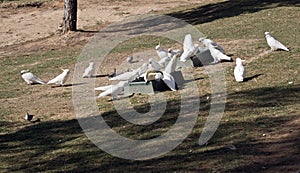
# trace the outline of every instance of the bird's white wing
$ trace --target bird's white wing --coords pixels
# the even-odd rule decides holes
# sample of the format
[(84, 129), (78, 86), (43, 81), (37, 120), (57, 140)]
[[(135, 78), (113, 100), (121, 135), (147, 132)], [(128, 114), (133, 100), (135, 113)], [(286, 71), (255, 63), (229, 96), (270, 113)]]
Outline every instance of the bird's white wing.
[(186, 62), (187, 59), (191, 56), (192, 52), (193, 51), (187, 50), (183, 52), (180, 57), (180, 61), (185, 62)]
[(61, 81), (62, 81), (63, 77), (63, 75), (61, 74), (57, 76), (49, 81), (48, 82), (47, 84), (51, 84), (58, 83)]
[(197, 49), (195, 49), (195, 47), (192, 42), (192, 38), (191, 34), (187, 34), (184, 39), (183, 50), (183, 52), (180, 57), (180, 61), (184, 62), (189, 58), (192, 56), (193, 56)]
[(93, 90), (105, 91), (113, 86), (114, 85), (106, 85), (108, 86), (103, 86), (97, 87)]
[(175, 54), (170, 61), (166, 67), (165, 70), (166, 73), (170, 74), (176, 70), (177, 63), (177, 59), (179, 55), (180, 54)]
[(213, 46), (220, 51), (220, 52), (225, 53), (225, 50), (218, 44), (212, 40), (210, 39), (204, 39), (203, 42), (206, 47), (210, 47), (208, 46), (211, 45)]
[(246, 72), (243, 66), (244, 65), (239, 64), (241, 65), (236, 65), (235, 69), (234, 70), (234, 76), (236, 81), (238, 82), (242, 82), (244, 79)]
[(129, 71), (131, 72), (126, 72), (121, 74), (109, 79), (110, 80), (126, 81), (130, 81), (134, 80), (137, 76), (138, 72), (134, 71)]
[(142, 66), (137, 69), (138, 73), (138, 76), (140, 76), (145, 73), (148, 69), (148, 64), (146, 63), (145, 62)]
[(266, 33), (266, 39), (268, 44), (271, 48), (272, 51), (279, 49), (286, 50), (284, 51), (289, 51), (289, 49), (280, 42), (273, 37), (268, 33), (267, 35)]
[(176, 91), (176, 87), (175, 80), (172, 75), (171, 75), (167, 73), (163, 72), (163, 79), (162, 79), (167, 86), (173, 91)]
[(160, 64), (154, 60), (152, 59), (150, 59), (149, 62), (149, 69), (156, 70), (158, 71), (159, 70), (162, 68)]
[(165, 67), (165, 64), (169, 58), (169, 56), (163, 58), (159, 61), (158, 62), (159, 64), (162, 68)]
[(184, 39), (183, 48), (184, 51), (189, 50), (194, 48), (193, 41), (192, 43), (192, 38), (191, 34), (187, 34)]
[(93, 72), (93, 63), (90, 63), (89, 65), (85, 70), (82, 76), (85, 77), (91, 77), (91, 76)]
[(63, 85), (67, 79), (69, 72), (70, 71), (65, 71), (63, 72), (53, 79), (47, 82), (49, 83), (46, 84), (58, 84)]
[(232, 60), (231, 57), (228, 56), (224, 54), (220, 51), (214, 47), (213, 46), (209, 46), (209, 49), (211, 54), (214, 59), (214, 61), (215, 63), (220, 61), (222, 60), (226, 60), (230, 61)]
[(102, 97), (110, 95), (114, 97), (121, 93), (123, 91), (123, 87), (118, 85), (114, 85), (112, 86), (103, 92), (99, 94), (98, 98), (99, 96), (99, 98)]
[(168, 53), (164, 50), (160, 49), (162, 50), (158, 50), (156, 51), (159, 58), (161, 59), (168, 56)]
[(32, 73), (30, 72), (23, 74), (22, 77), (28, 84), (37, 83), (44, 84), (46, 83)]
[(272, 37), (273, 38), (271, 42), (272, 46), (273, 46), (277, 49), (281, 49), (287, 51), (289, 51), (289, 49), (284, 45), (280, 42), (274, 38)]

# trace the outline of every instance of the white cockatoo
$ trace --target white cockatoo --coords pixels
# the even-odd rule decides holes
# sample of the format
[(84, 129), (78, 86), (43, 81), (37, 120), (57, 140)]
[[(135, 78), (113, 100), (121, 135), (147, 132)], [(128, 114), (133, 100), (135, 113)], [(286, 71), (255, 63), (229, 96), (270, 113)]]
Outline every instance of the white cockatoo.
[(161, 67), (162, 68), (164, 68), (166, 65), (171, 59), (172, 58), (168, 56), (166, 57), (165, 57), (159, 60), (158, 63)]
[(225, 50), (218, 44), (210, 39), (204, 38), (205, 37), (200, 37), (199, 39), (199, 43), (200, 42), (207, 48), (209, 48), (209, 46), (213, 46), (220, 51), (220, 52), (225, 53)]
[(168, 52), (161, 47), (160, 44), (160, 43), (155, 47), (158, 57), (161, 59), (168, 56)]
[(168, 51), (168, 57), (172, 58), (175, 54), (177, 54), (181, 55), (182, 53), (182, 51), (178, 49), (174, 50), (171, 48), (169, 48)]
[(64, 71), (53, 79), (48, 82), (47, 84), (58, 84), (62, 86), (64, 86), (64, 84), (68, 77), (70, 70), (68, 69), (63, 69), (62, 70)]
[(215, 60), (211, 63), (217, 63), (223, 60), (232, 61), (231, 57), (228, 56), (224, 54), (219, 50), (218, 50), (216, 46), (209, 45), (209, 50), (211, 54), (211, 55), (214, 59)]
[(196, 44), (195, 46), (192, 41), (192, 37), (191, 34), (187, 34), (184, 39), (183, 48), (183, 52), (180, 57), (180, 61), (184, 62), (189, 58), (195, 55), (199, 49), (199, 46)]
[(140, 76), (144, 74), (144, 72), (145, 74), (148, 69), (148, 64), (146, 63), (145, 62), (142, 66), (137, 69), (138, 73), (138, 76)]
[(242, 58), (237, 58), (236, 61), (236, 65), (234, 69), (234, 76), (236, 81), (239, 82), (243, 82), (246, 74), (246, 71), (243, 65), (244, 60), (240, 59)]
[(139, 71), (140, 70), (135, 70), (127, 72), (126, 72), (118, 75), (109, 79), (109, 80), (114, 81), (132, 81), (138, 77)]
[(90, 61), (92, 62), (89, 62), (89, 66), (85, 69), (83, 74), (82, 77), (84, 78), (88, 78), (92, 77), (92, 76), (94, 73), (94, 62)]
[(174, 77), (170, 74), (163, 71), (163, 77), (162, 79), (165, 84), (173, 91), (174, 91), (178, 90), (176, 89), (176, 85)]
[(271, 51), (274, 51), (280, 49), (287, 51), (289, 51), (289, 49), (280, 42), (273, 37), (271, 36), (269, 32), (265, 32), (265, 36), (267, 41), (267, 44), (271, 47)]
[(149, 64), (148, 68), (151, 70), (157, 70), (158, 71), (162, 68), (161, 65), (152, 58), (149, 59)]
[(100, 87), (95, 88), (95, 90), (103, 90), (103, 92), (99, 94), (98, 98), (99, 98), (110, 95), (112, 96), (112, 100), (116, 99), (117, 95), (121, 94), (124, 89), (124, 85), (129, 82), (127, 81), (120, 81), (119, 83), (115, 85), (111, 85)]
[(179, 56), (179, 54), (174, 54), (172, 58), (168, 63), (167, 66), (166, 66), (164, 71), (169, 74), (170, 74), (176, 70), (177, 64), (177, 59)]
[(37, 83), (41, 84), (45, 84), (46, 83), (32, 73), (27, 70), (22, 70), (21, 72), (21, 76), (27, 84), (37, 84)]

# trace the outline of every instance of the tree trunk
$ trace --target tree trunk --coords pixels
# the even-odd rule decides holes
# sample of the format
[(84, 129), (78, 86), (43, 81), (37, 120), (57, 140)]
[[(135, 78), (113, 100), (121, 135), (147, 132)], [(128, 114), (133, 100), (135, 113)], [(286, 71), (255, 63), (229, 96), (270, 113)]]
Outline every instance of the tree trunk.
[(63, 24), (62, 29), (64, 34), (65, 33), (69, 31), (76, 31), (77, 29), (77, 0), (64, 0), (64, 11)]

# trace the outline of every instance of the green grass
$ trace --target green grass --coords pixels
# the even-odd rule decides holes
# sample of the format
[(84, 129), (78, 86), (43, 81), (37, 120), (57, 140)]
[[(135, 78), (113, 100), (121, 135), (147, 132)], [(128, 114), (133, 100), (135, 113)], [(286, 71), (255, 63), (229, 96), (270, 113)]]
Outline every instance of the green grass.
[[(139, 172), (146, 171), (165, 172), (169, 171), (204, 172), (294, 172), (299, 170), (300, 149), (299, 138), (299, 110), (300, 106), (299, 97), (300, 79), (299, 75), (300, 39), (299, 11), (297, 7), (276, 7), (269, 5), (271, 7), (254, 12), (248, 12), (235, 16), (220, 18), (204, 23), (195, 24), (197, 28), (210, 38), (230, 42), (245, 39), (254, 41), (245, 43), (238, 48), (234, 47), (228, 51), (249, 61), (245, 64), (249, 81), (242, 83), (235, 83), (233, 76), (234, 64), (225, 63), (225, 72), (227, 91), (227, 99), (225, 112), (217, 131), (206, 146), (198, 146), (198, 140), (210, 108), (210, 99), (206, 99), (210, 94), (210, 82), (208, 76), (202, 73), (203, 68), (192, 69), (197, 75), (201, 103), (197, 123), (192, 132), (185, 141), (174, 150), (161, 157), (144, 161), (130, 161), (111, 156), (97, 148), (84, 134), (77, 120), (67, 118), (56, 120), (48, 117), (39, 123), (27, 123), (14, 118), (14, 122), (6, 116), (15, 114), (15, 108), (11, 105), (1, 106), (0, 119), (1, 130), (0, 139), (0, 166), (1, 172), (56, 172), (60, 171), (73, 172), (87, 172), (130, 171)], [(40, 52), (27, 55), (14, 55), (0, 59), (1, 66), (3, 69), (0, 73), (2, 79), (0, 83), (0, 96), (1, 100), (20, 97), (22, 95), (32, 93), (36, 91), (28, 89), (20, 77), (20, 70), (29, 69), (39, 76), (53, 76), (61, 66), (71, 67), (76, 62), (80, 50), (74, 49)], [(156, 122), (148, 126), (140, 126), (129, 123), (118, 116), (113, 104), (105, 99), (98, 99), (97, 104), (107, 124), (117, 132), (123, 136), (135, 139), (148, 139), (156, 137), (166, 132), (176, 120), (180, 103), (180, 98), (171, 92), (165, 92), (168, 99), (168, 108), (163, 116)], [(171, 45), (175, 42), (169, 41), (163, 42), (162, 38), (151, 38), (147, 36), (137, 38), (121, 44), (113, 50), (111, 54), (131, 53), (132, 49), (142, 50), (152, 48), (159, 42), (163, 45)], [(291, 48), (290, 52), (277, 51), (252, 60), (260, 53), (269, 49), (265, 42), (263, 33), (267, 30), (273, 32), (274, 36)], [(147, 96), (137, 95), (130, 99), (136, 110), (143, 112), (148, 109)], [(70, 91), (65, 90), (60, 93), (55, 93), (48, 98), (58, 98), (67, 99), (70, 95)], [(227, 149), (228, 144), (236, 146), (236, 150)]]
[(18, 55), (11, 57), (3, 57), (0, 61), (3, 66), (3, 71), (0, 72), (2, 79), (0, 82), (0, 98), (14, 98), (19, 96), (22, 94), (29, 94), (24, 90), (22, 90), (24, 83), (23, 79), (21, 77), (20, 71), (28, 69), (33, 73), (39, 77), (43, 79), (42, 75), (47, 76), (50, 74), (59, 73), (61, 68), (65, 68), (70, 66), (74, 64), (78, 58), (79, 50), (70, 49), (66, 51), (64, 50), (53, 51), (39, 52), (28, 55)]

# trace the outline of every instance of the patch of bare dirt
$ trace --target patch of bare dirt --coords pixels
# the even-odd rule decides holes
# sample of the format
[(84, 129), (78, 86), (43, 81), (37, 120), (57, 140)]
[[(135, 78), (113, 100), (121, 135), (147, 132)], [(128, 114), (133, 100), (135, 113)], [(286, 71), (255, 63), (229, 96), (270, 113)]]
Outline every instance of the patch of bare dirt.
[[(0, 47), (18, 44), (30, 41), (35, 41), (44, 38), (53, 36), (60, 27), (63, 15), (63, 1), (53, 1), (35, 6), (23, 6), (2, 4), (0, 10), (0, 23), (4, 24), (0, 29)], [(108, 23), (119, 21), (127, 17), (141, 14), (145, 14), (165, 10), (169, 10), (176, 7), (197, 3), (198, 4), (203, 3), (206, 1), (186, 0), (170, 0), (172, 1), (162, 0), (158, 1), (156, 0), (152, 1), (148, 0), (144, 1), (108, 1), (110, 0), (102, 1), (89, 0), (85, 1), (79, 1), (78, 8), (78, 29), (82, 29), (84, 30), (93, 26), (101, 25)]]

